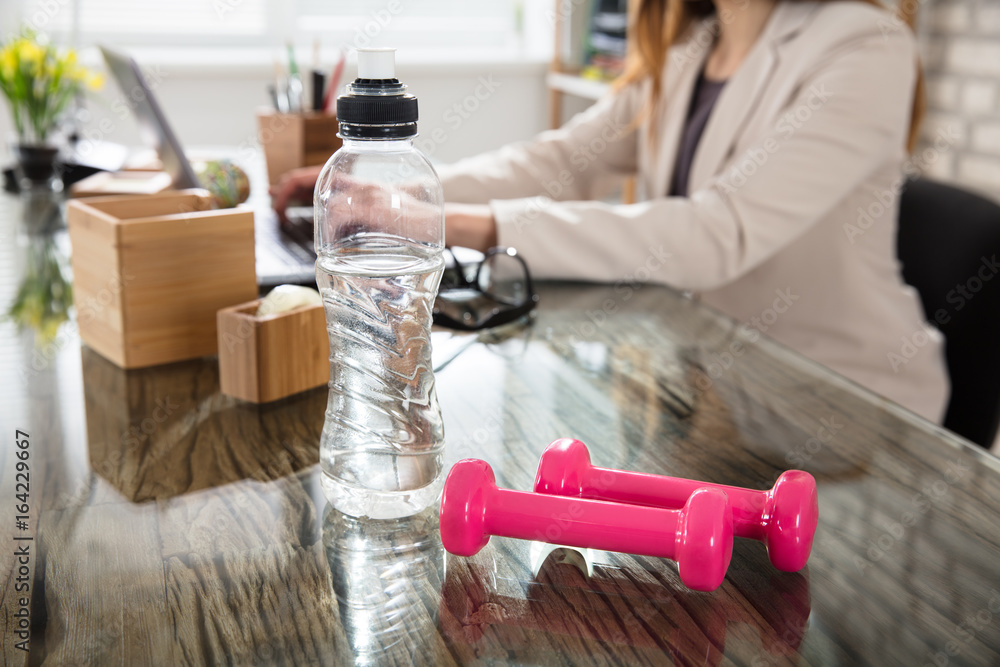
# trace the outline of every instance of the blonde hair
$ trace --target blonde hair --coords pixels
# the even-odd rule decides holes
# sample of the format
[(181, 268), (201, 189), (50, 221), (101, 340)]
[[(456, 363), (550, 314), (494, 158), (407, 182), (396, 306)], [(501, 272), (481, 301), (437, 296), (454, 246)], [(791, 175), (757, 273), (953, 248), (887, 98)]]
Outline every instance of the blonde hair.
[[(652, 93), (640, 120), (650, 117), (655, 103), (662, 91), (662, 74), (668, 50), (695, 20), (715, 13), (715, 6), (711, 0), (633, 0), (631, 10), (628, 49), (624, 72), (615, 82), (615, 87), (619, 89), (631, 83), (652, 79)], [(907, 146), (912, 153), (919, 139), (919, 130), (925, 107), (924, 81), (921, 66), (917, 63), (917, 78), (912, 107)], [(915, 4), (903, 0), (897, 9), (897, 16), (912, 29), (915, 22)], [(879, 7), (884, 7), (879, 0), (855, 0)]]

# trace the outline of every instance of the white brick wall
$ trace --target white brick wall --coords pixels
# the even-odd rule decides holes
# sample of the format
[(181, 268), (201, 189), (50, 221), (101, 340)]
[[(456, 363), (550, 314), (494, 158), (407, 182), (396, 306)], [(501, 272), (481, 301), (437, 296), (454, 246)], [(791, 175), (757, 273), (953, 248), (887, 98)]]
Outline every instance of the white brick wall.
[(958, 179), (973, 186), (980, 186), (987, 189), (1000, 182), (1000, 157), (988, 157), (980, 155), (971, 154), (959, 157), (958, 170)]
[(1000, 156), (1000, 122), (992, 123), (981, 123), (976, 126), (973, 133), (971, 144), (971, 148), (975, 151), (982, 154), (989, 155)]
[(922, 130), (925, 146), (935, 137), (939, 129), (950, 125), (960, 127), (959, 136), (944, 159), (939, 160), (925, 174), (929, 177), (950, 181), (1000, 200), (1000, 0), (920, 0), (921, 13), (919, 34), (927, 84), (927, 113)]
[(987, 3), (981, 2), (977, 14), (976, 24), (980, 32), (993, 35), (1000, 34), (1000, 5), (995, 4), (991, 5), (987, 5)]
[(960, 109), (963, 113), (971, 117), (989, 115), (997, 109), (996, 82), (988, 80), (970, 80), (963, 85)]

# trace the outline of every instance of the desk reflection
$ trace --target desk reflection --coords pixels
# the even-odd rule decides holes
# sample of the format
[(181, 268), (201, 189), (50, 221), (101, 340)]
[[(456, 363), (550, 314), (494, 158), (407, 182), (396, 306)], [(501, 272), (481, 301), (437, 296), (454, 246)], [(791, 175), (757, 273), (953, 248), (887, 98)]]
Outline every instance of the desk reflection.
[(437, 662), (432, 656), (445, 650), (436, 630), (441, 586), (445, 572), (445, 557), (438, 526), (437, 507), (432, 507), (414, 516), (395, 520), (360, 519), (343, 514), (328, 505), (323, 524), (323, 543), (329, 564), (333, 589), (347, 642), (339, 647), (336, 663), (362, 666), (378, 664), (433, 664)]
[(454, 643), (472, 646), (479, 658), (499, 645), (515, 652), (539, 650), (542, 645), (557, 646), (560, 653), (580, 657), (594, 652), (594, 643), (631, 649), (635, 654), (652, 658), (665, 652), (680, 664), (721, 665), (724, 661), (728, 633), (733, 632), (743, 650), (757, 643), (765, 663), (798, 664), (798, 652), (806, 633), (811, 609), (808, 569), (800, 573), (781, 573), (767, 568), (757, 572), (744, 567), (727, 579), (724, 589), (710, 595), (688, 591), (642, 567), (618, 567), (608, 563), (592, 563), (593, 575), (588, 577), (577, 550), (558, 549), (549, 554), (533, 581), (521, 582), (523, 597), (511, 593), (508, 582), (497, 582), (497, 564), (490, 558), (452, 559), (443, 591), (441, 629)]
[(317, 447), (328, 393), (324, 387), (264, 405), (246, 403), (219, 393), (218, 362), (213, 357), (175, 363), (148, 369), (123, 370), (85, 346), (81, 357), (89, 459), (92, 471), (106, 480), (129, 501), (137, 503), (163, 499), (242, 480), (269, 481), (297, 473), (318, 461)]

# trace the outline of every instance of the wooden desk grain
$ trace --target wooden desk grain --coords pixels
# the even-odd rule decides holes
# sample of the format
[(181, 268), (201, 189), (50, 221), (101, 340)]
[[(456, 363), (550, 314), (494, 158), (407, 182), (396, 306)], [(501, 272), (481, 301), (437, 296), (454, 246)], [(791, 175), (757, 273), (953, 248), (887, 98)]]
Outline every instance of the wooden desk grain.
[[(458, 665), (1000, 665), (1000, 467), (998, 460), (768, 341), (750, 342), (735, 324), (663, 287), (644, 286), (627, 299), (610, 287), (548, 284), (533, 325), (499, 339), (474, 342), (437, 373), (450, 461), (474, 455), (492, 463), (501, 486), (529, 490), (540, 450), (555, 437), (577, 436), (589, 445), (596, 464), (765, 489), (789, 466), (812, 471), (819, 483), (821, 519), (812, 559), (800, 574), (773, 570), (761, 544), (738, 539), (727, 581), (713, 594), (685, 590), (671, 561), (597, 552), (588, 578), (575, 552), (556, 551), (533, 573), (530, 543), (496, 537), (474, 558), (451, 557), (442, 550), (434, 511), (389, 525), (353, 520), (328, 509), (319, 489), (317, 464), (325, 388), (259, 407), (220, 395), (215, 358), (124, 372), (80, 344), (70, 330), (52, 350), (35, 351), (30, 338), (1, 323), (3, 456), (0, 460), (1, 540), (13, 544), (13, 429), (27, 430), (32, 442), (32, 632), (30, 655), (13, 648), (13, 548), (0, 548), (0, 563), (11, 572), (2, 587), (4, 664), (59, 665)], [(10, 299), (19, 264), (15, 243), (0, 246), (3, 275), (0, 297)]]

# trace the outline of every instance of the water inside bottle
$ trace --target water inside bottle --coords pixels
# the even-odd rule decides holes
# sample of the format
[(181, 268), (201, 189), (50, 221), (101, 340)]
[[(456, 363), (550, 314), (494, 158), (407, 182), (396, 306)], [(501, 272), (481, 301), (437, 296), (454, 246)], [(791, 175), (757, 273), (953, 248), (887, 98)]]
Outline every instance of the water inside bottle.
[(324, 491), (331, 504), (346, 515), (379, 518), (410, 516), (436, 501), (442, 485), (443, 425), (434, 387), (430, 332), (433, 303), (444, 266), (439, 249), (384, 235), (365, 234), (351, 239), (322, 254), (317, 263), (317, 281), (324, 301), (330, 344), (331, 381), (320, 452)]

